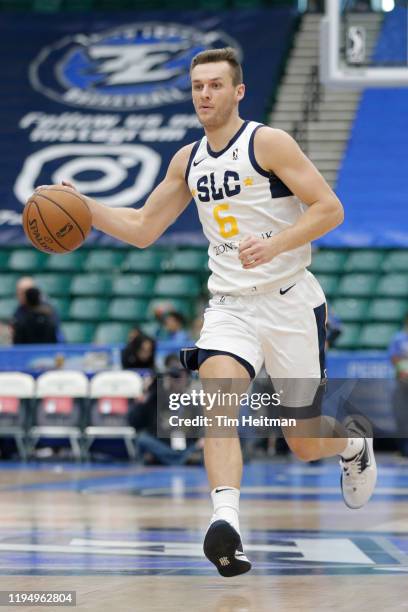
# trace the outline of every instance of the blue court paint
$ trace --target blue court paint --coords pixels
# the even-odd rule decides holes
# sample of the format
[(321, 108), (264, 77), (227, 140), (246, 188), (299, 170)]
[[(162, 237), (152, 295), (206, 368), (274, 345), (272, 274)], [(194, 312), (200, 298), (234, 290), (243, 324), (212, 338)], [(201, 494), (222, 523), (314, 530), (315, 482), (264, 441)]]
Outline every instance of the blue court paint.
[[(99, 530), (88, 524), (78, 528), (56, 529), (33, 528), (27, 529), (0, 529), (0, 575), (175, 575), (216, 576), (215, 570), (202, 555), (202, 543), (204, 532), (197, 529), (159, 528)], [(253, 563), (253, 575), (348, 575), (408, 573), (408, 527), (406, 533), (349, 531), (345, 530), (250, 530), (243, 533), (247, 553)], [(37, 471), (34, 465), (23, 466), (7, 464), (7, 469), (22, 473), (36, 471), (41, 482), (1, 487), (4, 492), (36, 492), (40, 504), (42, 492), (69, 491), (92, 496), (117, 493), (148, 497), (208, 499), (208, 487), (205, 472), (202, 468), (183, 467), (171, 468), (149, 468), (130, 466), (58, 466), (58, 482), (46, 483), (47, 472), (55, 472), (55, 466), (43, 464)], [(257, 499), (290, 499), (341, 502), (339, 486), (339, 469), (334, 460), (311, 466), (285, 460), (245, 465), (242, 499), (246, 500)], [(397, 465), (390, 461), (380, 463), (378, 490), (370, 504), (392, 499), (395, 504), (408, 498), (408, 465)]]
[[(89, 529), (75, 531), (31, 530), (21, 531), (19, 535), (4, 530), (0, 530), (0, 575), (185, 575), (214, 575), (211, 565), (203, 556), (201, 546), (203, 533), (194, 530), (166, 529), (143, 530), (132, 532), (111, 533)], [(385, 544), (383, 549), (377, 538), (352, 532), (278, 531), (252, 530), (244, 534), (246, 550), (254, 565), (254, 573), (258, 575), (310, 575), (335, 574), (352, 575), (376, 573), (408, 572), (408, 557), (404, 552), (408, 547), (408, 535), (396, 538), (383, 535)], [(395, 556), (385, 550), (387, 542), (392, 542), (398, 552)]]
[[(73, 491), (91, 495), (97, 494), (116, 493), (147, 497), (208, 498), (208, 486), (205, 471), (200, 467), (151, 468), (120, 466), (103, 469), (103, 466), (85, 466), (74, 469), (71, 463), (69, 480), (64, 475), (65, 465), (59, 466), (62, 470), (60, 480), (49, 483), (44, 475), (44, 482), (0, 486), (0, 491), (48, 491)], [(306, 465), (291, 461), (276, 461), (272, 462), (257, 462), (245, 466), (242, 487), (242, 499), (271, 500), (275, 499), (337, 501), (341, 499), (339, 484), (339, 468), (337, 462), (330, 461), (317, 465)], [(371, 503), (378, 501), (406, 502), (408, 498), (408, 465), (397, 465), (387, 462), (379, 465), (379, 473), (377, 487)], [(48, 471), (55, 471), (48, 464)], [(42, 465), (41, 471), (47, 472)], [(15, 470), (22, 470), (17, 465)], [(34, 469), (28, 466), (23, 469)], [(93, 475), (89, 476), (91, 470)]]

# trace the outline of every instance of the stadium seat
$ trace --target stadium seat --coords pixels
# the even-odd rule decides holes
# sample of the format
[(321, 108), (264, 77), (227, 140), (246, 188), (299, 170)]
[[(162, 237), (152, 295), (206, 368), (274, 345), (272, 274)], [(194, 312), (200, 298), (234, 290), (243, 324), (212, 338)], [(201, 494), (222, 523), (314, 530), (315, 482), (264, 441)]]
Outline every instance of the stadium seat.
[(3, 271), (7, 271), (8, 269), (8, 263), (10, 255), (10, 251), (9, 250), (1, 249), (0, 252), (0, 270)]
[(60, 320), (64, 320), (68, 318), (70, 307), (70, 300), (63, 298), (55, 298), (55, 297), (49, 300), (50, 304), (54, 307)]
[(122, 271), (127, 272), (135, 272), (156, 273), (160, 271), (160, 266), (163, 252), (155, 249), (151, 249), (147, 250), (131, 250), (122, 264)]
[(390, 273), (390, 274), (382, 276), (377, 286), (376, 291), (376, 297), (408, 297), (408, 273), (400, 274), (396, 273), (394, 274)]
[(77, 298), (72, 300), (69, 314), (71, 320), (100, 321), (106, 319), (107, 301), (99, 298)]
[(9, 259), (8, 266), (10, 271), (20, 272), (22, 275), (34, 271), (38, 272), (43, 268), (47, 255), (33, 248), (29, 249), (17, 249), (12, 252)]
[(90, 272), (106, 271), (113, 272), (117, 270), (124, 258), (124, 253), (118, 249), (96, 249), (91, 251), (90, 251), (83, 265), (83, 269)]
[(65, 0), (63, 5), (65, 10), (72, 11), (88, 11), (92, 9), (94, 2), (94, 0)]
[(333, 302), (332, 307), (334, 314), (338, 316), (340, 320), (345, 322), (352, 321), (361, 321), (365, 319), (368, 305), (368, 300), (366, 299), (344, 298), (346, 299), (338, 298)]
[(341, 250), (321, 250), (313, 253), (312, 258), (311, 270), (315, 273), (332, 273), (337, 274), (342, 273), (344, 264), (347, 257), (347, 253)]
[(70, 293), (79, 296), (93, 296), (100, 295), (106, 297), (110, 295), (111, 287), (111, 281), (110, 277), (98, 274), (82, 274), (82, 275), (73, 276), (70, 288)]
[(317, 274), (317, 278), (324, 292), (327, 297), (332, 297), (335, 293), (337, 289), (338, 283), (338, 276), (334, 275), (322, 274)]
[(360, 347), (366, 349), (386, 349), (388, 346), (394, 334), (398, 331), (399, 327), (398, 325), (387, 323), (370, 323), (362, 326), (359, 342)]
[(393, 299), (373, 299), (370, 303), (367, 315), (367, 321), (389, 321), (402, 322), (408, 310), (408, 300)]
[(351, 350), (359, 348), (359, 337), (360, 325), (355, 323), (351, 323), (342, 325), (342, 332), (335, 342), (335, 348), (338, 349)]
[(226, 0), (199, 0), (198, 4), (199, 8), (209, 10), (224, 10), (226, 7)]
[(46, 259), (43, 271), (70, 272), (76, 273), (81, 272), (86, 255), (86, 251), (82, 250), (78, 250), (64, 254), (49, 255)]
[(148, 319), (147, 304), (147, 300), (128, 298), (115, 298), (111, 300), (108, 309), (108, 318), (114, 321), (128, 321), (130, 322), (143, 321)]
[(208, 274), (208, 257), (207, 253), (197, 249), (186, 249), (175, 252), (169, 259), (162, 262), (162, 269), (171, 272), (195, 272), (203, 274)]
[(0, 321), (9, 322), (13, 314), (17, 307), (17, 302), (15, 298), (2, 298), (0, 301)]
[(118, 4), (117, 0), (98, 0), (98, 10), (105, 10), (116, 9), (118, 8)]
[(157, 278), (154, 289), (155, 296), (182, 297), (182, 296), (189, 297), (196, 297), (200, 292), (200, 284), (196, 276), (179, 274), (164, 274)]
[(16, 284), (21, 275), (14, 274), (0, 274), (0, 296), (1, 298), (9, 296), (14, 296), (16, 293)]
[(384, 252), (380, 250), (357, 250), (350, 253), (344, 267), (344, 271), (350, 273), (368, 272), (377, 273), (384, 258)]
[(69, 295), (70, 284), (71, 280), (71, 276), (69, 275), (53, 273), (51, 274), (43, 274), (35, 275), (35, 281), (37, 285), (45, 295), (56, 296), (65, 296)]
[(335, 295), (354, 297), (369, 297), (373, 294), (377, 281), (377, 276), (373, 274), (344, 274), (341, 279)]
[(390, 251), (386, 256), (382, 264), (382, 270), (385, 272), (408, 272), (408, 250), (397, 250), (395, 251)]
[(128, 339), (129, 332), (132, 327), (131, 325), (123, 323), (111, 322), (113, 323), (103, 323), (98, 326), (95, 331), (93, 341), (96, 344), (107, 344), (126, 343)]
[(153, 321), (141, 324), (140, 328), (144, 334), (145, 334), (151, 338), (155, 338), (159, 330), (160, 326), (161, 325), (157, 322)]
[(1, 0), (0, 5), (2, 10), (6, 9), (7, 10), (21, 10), (30, 11), (32, 7), (33, 0)]
[(127, 296), (131, 297), (148, 296), (153, 295), (155, 276), (151, 274), (123, 274), (114, 278), (112, 286), (112, 296)]
[(98, 439), (119, 439), (123, 440), (130, 458), (136, 459), (135, 441), (136, 437), (136, 432), (134, 428), (128, 425), (129, 413), (135, 399), (141, 396), (143, 392), (143, 378), (135, 372), (125, 371), (116, 372), (102, 372), (95, 375), (90, 382), (90, 396), (91, 400), (90, 411), (90, 423), (85, 429), (85, 449), (88, 453), (94, 441)]
[(62, 4), (62, 0), (33, 0), (32, 7), (34, 11), (46, 13), (54, 13), (58, 12)]
[(29, 429), (28, 435), (31, 441), (31, 451), (41, 438), (68, 439), (74, 455), (77, 460), (81, 459), (81, 448), (80, 443), (82, 436), (82, 430), (85, 425), (85, 399), (88, 395), (88, 379), (83, 373), (75, 371), (50, 371), (40, 375), (37, 380), (36, 387), (36, 393), (37, 401), (35, 413), (35, 425)]
[(191, 300), (174, 298), (170, 299), (162, 298), (156, 298), (149, 302), (147, 310), (147, 319), (153, 319), (157, 316), (169, 311), (173, 310), (178, 312), (188, 319), (192, 317), (194, 310), (191, 303)]
[(91, 342), (94, 334), (95, 327), (93, 324), (80, 322), (71, 321), (67, 321), (62, 324), (62, 329), (66, 342), (69, 343), (85, 344)]
[(262, 0), (233, 0), (233, 5), (234, 9), (237, 8), (248, 8), (252, 9), (262, 5)]
[(26, 447), (24, 441), (25, 439), (28, 416), (31, 412), (31, 401), (34, 397), (35, 389), (35, 381), (31, 376), (25, 373), (15, 372), (0, 372), (0, 437), (5, 438), (13, 438), (20, 456), (24, 461), (26, 458)]

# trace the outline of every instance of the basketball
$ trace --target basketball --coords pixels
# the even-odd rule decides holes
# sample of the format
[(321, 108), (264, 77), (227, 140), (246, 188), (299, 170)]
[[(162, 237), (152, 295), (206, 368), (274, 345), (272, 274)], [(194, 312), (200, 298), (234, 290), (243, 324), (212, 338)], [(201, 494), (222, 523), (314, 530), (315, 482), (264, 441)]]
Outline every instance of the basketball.
[(25, 206), (23, 214), (23, 227), (26, 235), (32, 243), (38, 250), (48, 253), (65, 253), (75, 250), (84, 242), (91, 229), (92, 223), (91, 213), (83, 196), (69, 188), (61, 185), (57, 186), (40, 188), (31, 195)]

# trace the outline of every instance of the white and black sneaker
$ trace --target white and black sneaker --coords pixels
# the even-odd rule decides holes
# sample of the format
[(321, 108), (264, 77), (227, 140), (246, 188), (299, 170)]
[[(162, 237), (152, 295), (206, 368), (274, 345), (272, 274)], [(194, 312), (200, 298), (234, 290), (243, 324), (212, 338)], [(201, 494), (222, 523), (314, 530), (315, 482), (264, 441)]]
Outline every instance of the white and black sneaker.
[[(348, 460), (340, 457), (340, 465), (342, 469), (341, 478), (341, 485), (344, 502), (350, 509), (358, 509), (365, 505), (371, 497), (375, 488), (377, 477), (377, 470), (373, 447), (373, 437), (363, 437), (363, 448), (356, 456)], [(349, 432), (360, 436), (364, 436), (367, 432), (367, 428), (361, 426), (357, 420), (350, 418), (345, 425)]]
[(205, 556), (215, 565), (221, 576), (226, 577), (233, 577), (248, 572), (251, 568), (251, 564), (247, 558), (243, 551), (242, 542), (239, 533), (234, 529), (230, 523), (224, 520), (217, 520), (210, 525), (206, 534), (203, 547)]

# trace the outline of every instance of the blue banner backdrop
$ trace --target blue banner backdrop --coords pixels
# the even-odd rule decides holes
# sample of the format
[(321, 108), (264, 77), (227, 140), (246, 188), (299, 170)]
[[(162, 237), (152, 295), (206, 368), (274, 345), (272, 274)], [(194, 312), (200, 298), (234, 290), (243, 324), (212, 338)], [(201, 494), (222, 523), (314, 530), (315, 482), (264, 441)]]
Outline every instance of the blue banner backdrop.
[[(54, 15), (2, 14), (0, 45), (2, 94), (0, 98), (2, 179), (0, 183), (0, 240), (3, 245), (24, 242), (21, 224), (21, 214), (24, 203), (36, 185), (60, 182), (62, 178), (73, 180), (81, 191), (112, 206), (140, 206), (151, 190), (163, 177), (171, 157), (178, 148), (201, 137), (202, 129), (196, 119), (190, 98), (189, 65), (194, 54), (206, 48), (233, 46), (239, 50), (243, 64), (247, 93), (241, 108), (243, 118), (264, 121), (269, 98), (277, 81), (295, 21), (295, 12), (287, 7), (267, 10), (245, 10), (226, 12), (150, 12), (67, 14)], [(188, 242), (203, 242), (195, 207), (190, 206), (166, 234), (167, 241)], [(110, 240), (94, 231), (89, 240), (104, 243)]]

